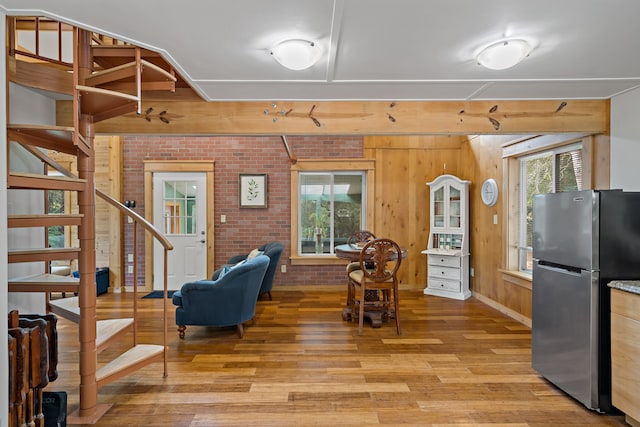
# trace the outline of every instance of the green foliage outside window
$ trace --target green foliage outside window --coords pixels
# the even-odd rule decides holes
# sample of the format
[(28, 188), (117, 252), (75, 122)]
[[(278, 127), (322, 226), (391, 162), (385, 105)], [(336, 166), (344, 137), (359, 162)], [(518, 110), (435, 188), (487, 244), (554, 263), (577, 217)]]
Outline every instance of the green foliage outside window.
[[(60, 190), (49, 190), (47, 194), (48, 202), (48, 213), (64, 214), (64, 192)], [(50, 247), (60, 248), (65, 246), (64, 237), (64, 226), (52, 226), (47, 229), (48, 245)]]

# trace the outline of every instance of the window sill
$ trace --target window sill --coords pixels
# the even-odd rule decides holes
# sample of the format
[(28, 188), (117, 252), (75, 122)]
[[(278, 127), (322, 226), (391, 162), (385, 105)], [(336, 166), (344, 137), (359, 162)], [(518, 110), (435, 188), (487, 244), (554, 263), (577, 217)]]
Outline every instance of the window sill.
[(292, 256), (289, 258), (291, 265), (346, 265), (348, 261), (335, 257), (335, 255), (327, 255), (325, 256)]
[(532, 288), (532, 275), (520, 271), (504, 270), (499, 270), (502, 274), (502, 279), (507, 282), (531, 290)]

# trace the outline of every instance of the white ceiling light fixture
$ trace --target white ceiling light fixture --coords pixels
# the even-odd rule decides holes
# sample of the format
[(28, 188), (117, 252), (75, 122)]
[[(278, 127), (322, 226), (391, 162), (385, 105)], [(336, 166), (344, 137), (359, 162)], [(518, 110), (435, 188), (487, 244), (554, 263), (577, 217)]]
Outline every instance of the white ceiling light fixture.
[(531, 53), (532, 49), (531, 45), (526, 40), (520, 39), (509, 39), (497, 42), (490, 45), (481, 50), (477, 56), (477, 60), (480, 65), (493, 70), (502, 70), (510, 68), (518, 64)]
[(278, 63), (287, 68), (295, 71), (307, 69), (316, 63), (320, 58), (322, 51), (320, 47), (315, 43), (311, 41), (300, 39), (289, 39), (281, 42), (271, 49), (270, 54), (275, 58)]

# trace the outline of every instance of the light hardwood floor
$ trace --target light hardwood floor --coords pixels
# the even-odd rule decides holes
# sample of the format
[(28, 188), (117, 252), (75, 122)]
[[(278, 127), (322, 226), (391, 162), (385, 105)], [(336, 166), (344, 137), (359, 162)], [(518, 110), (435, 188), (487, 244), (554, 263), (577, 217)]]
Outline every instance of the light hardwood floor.
[[(101, 389), (98, 402), (113, 405), (95, 426), (341, 426), (391, 425), (416, 426), (624, 426), (623, 416), (594, 414), (546, 382), (531, 368), (530, 329), (474, 299), (459, 301), (423, 295), (421, 290), (401, 290), (400, 311), (403, 335), (396, 335), (394, 323), (385, 323), (378, 330), (365, 325), (363, 336), (357, 336), (357, 324), (341, 319), (346, 288), (321, 286), (277, 287), (273, 291), (273, 301), (258, 301), (255, 325), (246, 326), (244, 339), (239, 339), (234, 328), (187, 327), (185, 340), (178, 339), (172, 308), (170, 312), (169, 377), (162, 378), (162, 363), (155, 364)], [(65, 390), (69, 395), (69, 413), (78, 406), (78, 350), (76, 325), (61, 318), (59, 322), (60, 352), (59, 378), (46, 390)], [(161, 299), (140, 299), (140, 342), (161, 343), (161, 332), (153, 332), (150, 327), (162, 325)], [(131, 300), (130, 294), (106, 294), (98, 297), (98, 318), (118, 317)], [(99, 361), (108, 360), (120, 349), (111, 347), (99, 355)]]

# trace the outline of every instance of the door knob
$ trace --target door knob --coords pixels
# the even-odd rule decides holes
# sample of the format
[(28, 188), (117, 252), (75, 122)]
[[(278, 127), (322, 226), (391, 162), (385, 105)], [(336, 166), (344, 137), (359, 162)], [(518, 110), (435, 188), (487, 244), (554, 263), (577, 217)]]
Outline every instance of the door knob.
[(206, 243), (206, 240), (200, 240), (200, 243)]

